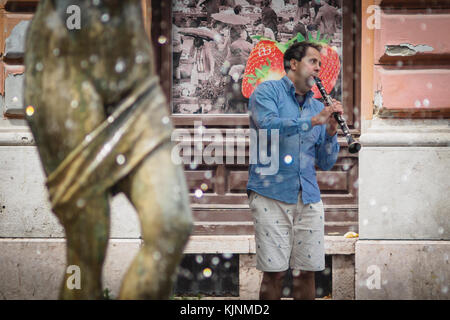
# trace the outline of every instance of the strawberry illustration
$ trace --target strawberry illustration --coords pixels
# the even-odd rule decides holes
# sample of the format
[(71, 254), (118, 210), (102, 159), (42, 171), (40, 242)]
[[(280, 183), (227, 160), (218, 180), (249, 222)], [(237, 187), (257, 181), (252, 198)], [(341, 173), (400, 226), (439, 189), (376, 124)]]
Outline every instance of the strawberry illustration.
[(252, 50), (247, 61), (242, 84), (242, 93), (244, 97), (249, 98), (257, 86), (261, 83), (267, 80), (280, 80), (285, 74), (283, 60), (284, 52), (288, 49), (285, 45), (281, 44), (276, 41), (258, 36), (253, 37), (260, 40), (259, 41)]
[[(293, 43), (305, 41), (305, 38), (300, 33), (285, 43), (280, 43), (276, 41), (258, 36), (252, 37), (259, 40), (251, 52), (247, 61), (242, 84), (242, 94), (248, 99), (257, 86), (261, 83), (268, 80), (280, 80), (285, 74), (283, 60), (284, 53)], [(308, 33), (308, 41), (320, 44), (323, 48), (321, 52), (321, 60), (322, 66), (319, 75), (327, 92), (330, 93), (336, 83), (340, 70), (340, 61), (339, 56), (336, 50), (328, 45), (329, 39), (324, 38), (320, 40), (320, 33), (319, 31), (315, 40)], [(312, 89), (314, 93), (314, 98), (320, 98), (321, 95), (315, 84)]]
[[(341, 65), (339, 55), (335, 48), (329, 45), (329, 39), (326, 38), (320, 39), (320, 32), (318, 32), (316, 39), (313, 39), (309, 33), (309, 41), (320, 44), (322, 46), (321, 55), (321, 69), (318, 76), (322, 81), (322, 83), (327, 93), (331, 92), (335, 85), (339, 75)], [(311, 90), (314, 92), (314, 98), (320, 98), (322, 97), (315, 83)]]
[(259, 41), (252, 50), (247, 61), (242, 84), (242, 93), (244, 97), (249, 98), (257, 86), (262, 82), (268, 80), (280, 80), (285, 74), (283, 62), (284, 47), (274, 40), (259, 37)]

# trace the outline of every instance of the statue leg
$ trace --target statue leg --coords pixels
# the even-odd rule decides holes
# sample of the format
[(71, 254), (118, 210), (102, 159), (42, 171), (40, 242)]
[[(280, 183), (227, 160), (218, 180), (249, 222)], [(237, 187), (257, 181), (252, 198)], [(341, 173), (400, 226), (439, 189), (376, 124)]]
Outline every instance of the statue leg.
[(192, 219), (185, 177), (182, 166), (173, 164), (171, 157), (172, 143), (167, 143), (155, 150), (143, 160), (137, 168), (119, 184), (119, 190), (125, 193), (136, 209), (140, 220), (143, 245), (131, 265), (123, 281), (120, 294), (120, 299), (168, 299), (171, 293), (176, 268), (181, 260), (183, 250), (192, 229)]
[[(80, 199), (76, 205), (82, 207), (76, 217), (69, 221), (62, 221), (65, 229), (67, 242), (67, 265), (69, 273), (65, 273), (60, 295), (60, 299), (102, 299), (103, 295), (102, 284), (102, 268), (105, 257), (109, 234), (109, 193), (102, 196), (96, 196), (89, 200)], [(76, 276), (79, 276), (79, 287), (77, 287), (77, 281)], [(77, 270), (73, 268), (69, 269), (70, 266), (78, 267)], [(79, 271), (78, 275), (75, 274)]]
[[(102, 122), (105, 117), (104, 106), (92, 83), (85, 77), (76, 72), (52, 72), (48, 66), (46, 78), (53, 78), (53, 82), (46, 83), (32, 74), (27, 74), (26, 101), (32, 101), (37, 111), (32, 115), (27, 117), (28, 122), (34, 135), (44, 170), (47, 176), (55, 170), (70, 153), (75, 148), (82, 142), (84, 138)], [(98, 299), (102, 297), (101, 276), (101, 270), (105, 255), (107, 245), (109, 229), (109, 213), (108, 194), (97, 194), (78, 200), (77, 204), (58, 209), (55, 213), (65, 230), (67, 242), (67, 267), (72, 266), (64, 271), (64, 280), (61, 286), (60, 299)], [(80, 279), (81, 288), (78, 288), (76, 279), (78, 270)], [(67, 79), (58, 78), (58, 75), (68, 77), (69, 73), (72, 77)], [(65, 70), (73, 70), (67, 64)], [(65, 273), (69, 270), (76, 273)]]

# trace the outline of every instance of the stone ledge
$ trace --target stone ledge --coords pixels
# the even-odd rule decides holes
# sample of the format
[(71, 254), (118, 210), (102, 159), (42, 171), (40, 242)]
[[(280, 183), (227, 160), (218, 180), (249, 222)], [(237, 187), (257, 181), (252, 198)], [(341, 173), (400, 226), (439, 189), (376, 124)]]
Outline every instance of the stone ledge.
[(376, 118), (366, 123), (367, 126), (360, 137), (360, 141), (364, 147), (372, 147), (383, 146), (390, 147), (394, 146), (409, 147), (446, 147), (450, 145), (450, 132), (449, 121), (446, 119), (382, 119)]
[[(223, 253), (248, 254), (256, 254), (255, 240), (253, 235), (240, 235), (238, 236), (191, 236), (184, 250), (184, 254), (202, 253), (206, 254)], [(325, 253), (329, 255), (350, 255), (355, 253), (355, 244), (358, 238), (345, 238), (341, 236), (325, 236)], [(12, 243), (27, 245), (25, 244), (65, 244), (65, 238), (0, 238), (0, 246)], [(135, 244), (140, 246), (142, 243), (142, 239), (123, 239), (111, 238), (109, 242), (115, 245), (122, 243)]]
[[(0, 238), (0, 299), (57, 299), (60, 285), (65, 271), (66, 263), (65, 257), (66, 251), (64, 238)], [(240, 294), (236, 299), (256, 299), (261, 275), (254, 267), (255, 259), (254, 236), (192, 236), (185, 249), (184, 254), (207, 253), (232, 253), (240, 255), (240, 280), (242, 284)], [(113, 297), (117, 297), (120, 289), (120, 284), (127, 269), (142, 243), (141, 239), (110, 239), (103, 270), (103, 280), (104, 288), (108, 288)], [(325, 245), (327, 254), (342, 255), (352, 257), (357, 239), (346, 239), (334, 236), (326, 236)]]
[(34, 138), (30, 130), (26, 127), (21, 126), (17, 127), (4, 127), (0, 126), (0, 146), (34, 146), (35, 144)]
[(450, 146), (450, 133), (397, 133), (392, 132), (388, 133), (365, 133), (360, 137), (360, 141), (364, 147), (369, 147), (386, 146), (384, 147), (393, 146), (418, 147), (445, 147)]
[[(255, 254), (256, 252), (255, 240), (253, 235), (245, 235), (241, 236), (191, 236), (184, 253), (225, 253), (248, 254)], [(350, 255), (355, 253), (355, 244), (358, 238), (345, 238), (342, 236), (325, 236), (325, 253), (329, 255), (334, 255), (338, 254), (345, 255)]]

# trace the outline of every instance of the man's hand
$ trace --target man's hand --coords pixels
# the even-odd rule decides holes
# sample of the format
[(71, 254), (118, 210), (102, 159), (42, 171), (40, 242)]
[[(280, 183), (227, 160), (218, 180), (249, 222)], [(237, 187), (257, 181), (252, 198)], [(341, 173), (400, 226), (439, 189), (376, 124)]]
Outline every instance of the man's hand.
[(338, 127), (338, 122), (334, 119), (333, 113), (336, 112), (342, 115), (343, 113), (343, 109), (342, 104), (338, 101), (332, 98), (333, 104), (330, 106), (325, 106), (323, 110), (317, 115), (312, 118), (311, 121), (312, 126), (326, 124), (327, 132), (329, 136), (333, 136), (336, 134)]

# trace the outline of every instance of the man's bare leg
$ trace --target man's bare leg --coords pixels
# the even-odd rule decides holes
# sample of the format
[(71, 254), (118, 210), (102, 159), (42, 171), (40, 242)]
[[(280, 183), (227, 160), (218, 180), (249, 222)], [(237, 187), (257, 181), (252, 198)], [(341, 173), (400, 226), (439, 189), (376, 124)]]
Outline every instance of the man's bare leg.
[(286, 270), (282, 272), (264, 272), (260, 290), (259, 300), (280, 300), (282, 295), (282, 287), (284, 278), (286, 274)]
[(294, 272), (293, 281), (293, 296), (294, 300), (315, 300), (315, 272), (311, 271), (300, 271), (299, 275)]

